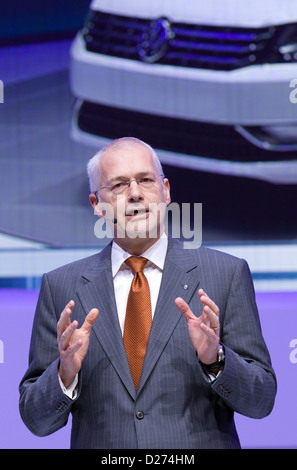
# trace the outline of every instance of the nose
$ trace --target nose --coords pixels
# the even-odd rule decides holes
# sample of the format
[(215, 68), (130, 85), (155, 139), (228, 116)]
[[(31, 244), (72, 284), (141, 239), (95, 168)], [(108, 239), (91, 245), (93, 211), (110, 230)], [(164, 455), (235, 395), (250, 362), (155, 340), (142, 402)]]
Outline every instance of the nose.
[(129, 185), (128, 188), (128, 200), (131, 201), (135, 201), (142, 200), (143, 198), (143, 197), (140, 185), (135, 180), (131, 180)]

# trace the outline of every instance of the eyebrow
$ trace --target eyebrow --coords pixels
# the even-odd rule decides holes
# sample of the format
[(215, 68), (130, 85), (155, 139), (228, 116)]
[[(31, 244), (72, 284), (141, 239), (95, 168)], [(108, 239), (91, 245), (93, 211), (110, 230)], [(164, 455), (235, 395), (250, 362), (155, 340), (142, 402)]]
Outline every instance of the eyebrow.
[[(127, 176), (116, 176), (118, 177), (114, 177), (107, 181), (107, 184), (111, 184), (112, 182), (119, 181), (129, 181), (131, 178)], [(134, 176), (132, 178), (138, 179), (138, 178), (146, 176), (151, 175), (155, 176), (153, 172), (151, 171), (143, 171), (145, 172), (140, 172), (138, 173)]]

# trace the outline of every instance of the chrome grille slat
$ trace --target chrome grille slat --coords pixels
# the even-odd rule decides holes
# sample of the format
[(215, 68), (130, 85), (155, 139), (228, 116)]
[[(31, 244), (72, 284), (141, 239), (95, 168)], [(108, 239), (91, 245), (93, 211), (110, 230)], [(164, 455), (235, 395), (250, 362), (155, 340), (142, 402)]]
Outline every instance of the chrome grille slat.
[(257, 38), (257, 34), (253, 33), (227, 32), (213, 31), (206, 30), (200, 29), (190, 29), (187, 27), (180, 27), (176, 26), (175, 29), (176, 34), (183, 36), (188, 36), (198, 38), (212, 39), (216, 40), (233, 41), (247, 41), (245, 42), (255, 41)]
[(215, 52), (231, 52), (240, 53), (249, 52), (249, 49), (247, 45), (243, 46), (239, 45), (227, 45), (207, 43), (196, 43), (187, 41), (183, 41), (179, 40), (179, 41), (172, 40), (171, 43), (171, 47), (175, 48), (183, 48), (188, 49), (190, 48), (196, 50), (214, 51)]
[[(176, 23), (172, 22), (170, 26), (172, 35), (168, 41), (165, 51), (156, 60), (159, 64), (222, 70), (231, 70), (252, 64), (261, 61), (261, 54), (273, 37), (276, 27), (258, 28), (221, 27)], [(87, 50), (102, 54), (141, 61), (143, 57), (139, 54), (139, 43), (144, 40), (147, 29), (155, 19), (133, 18), (94, 11), (90, 11), (83, 30), (83, 36), (85, 40)]]

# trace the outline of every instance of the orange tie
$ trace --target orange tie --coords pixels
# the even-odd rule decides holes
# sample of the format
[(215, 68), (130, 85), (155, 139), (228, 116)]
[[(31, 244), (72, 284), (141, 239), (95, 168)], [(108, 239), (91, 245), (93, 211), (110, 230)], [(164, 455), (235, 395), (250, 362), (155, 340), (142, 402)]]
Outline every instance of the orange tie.
[(131, 286), (128, 298), (123, 338), (125, 348), (134, 384), (137, 391), (142, 369), (149, 335), (152, 321), (150, 293), (147, 279), (144, 275), (143, 270), (148, 260), (142, 257), (131, 257), (124, 262), (134, 271), (134, 277)]

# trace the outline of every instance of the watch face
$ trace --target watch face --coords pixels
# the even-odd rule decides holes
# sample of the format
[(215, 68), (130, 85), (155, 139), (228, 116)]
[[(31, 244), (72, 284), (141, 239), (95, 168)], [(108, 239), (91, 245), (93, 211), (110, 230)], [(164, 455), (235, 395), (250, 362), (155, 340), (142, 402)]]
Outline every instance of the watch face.
[(224, 349), (222, 345), (220, 345), (218, 351), (218, 362), (220, 362), (224, 361), (225, 358)]

